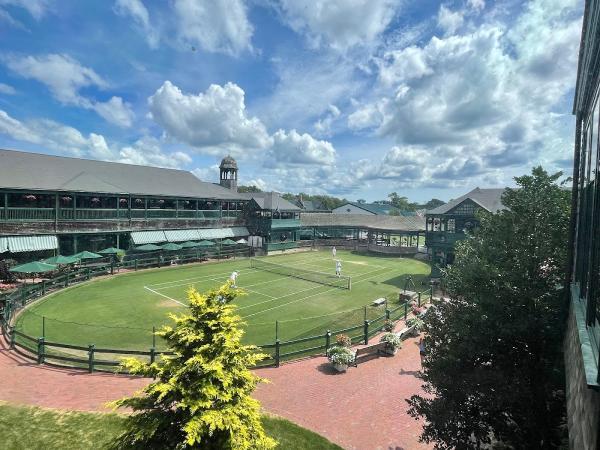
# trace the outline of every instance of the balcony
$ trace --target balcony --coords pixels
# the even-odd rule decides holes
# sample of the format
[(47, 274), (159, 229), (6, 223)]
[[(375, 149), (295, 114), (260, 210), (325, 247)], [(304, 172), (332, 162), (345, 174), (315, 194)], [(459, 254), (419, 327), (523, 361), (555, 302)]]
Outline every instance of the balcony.
[[(242, 211), (238, 210), (227, 211), (213, 210), (186, 210), (164, 209), (112, 209), (90, 208), (80, 208), (58, 209), (58, 221), (89, 221), (122, 220), (168, 219), (217, 220), (222, 218), (235, 219), (242, 217)], [(19, 222), (39, 222), (56, 220), (56, 213), (54, 208), (11, 208), (0, 208), (0, 221)]]
[(426, 233), (426, 247), (437, 246), (445, 246), (452, 247), (456, 242), (465, 239), (465, 233), (456, 233), (435, 231), (431, 233), (431, 231)]

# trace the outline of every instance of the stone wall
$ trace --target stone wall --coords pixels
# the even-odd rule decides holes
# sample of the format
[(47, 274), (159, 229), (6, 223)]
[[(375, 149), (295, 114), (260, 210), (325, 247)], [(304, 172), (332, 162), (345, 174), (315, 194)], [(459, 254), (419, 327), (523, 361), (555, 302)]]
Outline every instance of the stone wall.
[(564, 348), (566, 372), (566, 386), (569, 435), (569, 445), (572, 450), (600, 450), (600, 391), (589, 388), (586, 381), (581, 345), (576, 317), (576, 313), (572, 302), (570, 309), (567, 330), (564, 343)]

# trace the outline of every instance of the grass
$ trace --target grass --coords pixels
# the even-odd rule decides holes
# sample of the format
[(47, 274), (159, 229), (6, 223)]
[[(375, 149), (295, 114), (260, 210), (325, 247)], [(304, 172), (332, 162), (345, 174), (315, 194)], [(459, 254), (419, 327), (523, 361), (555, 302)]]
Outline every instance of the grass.
[[(117, 414), (71, 412), (13, 405), (0, 401), (0, 436), (2, 436), (2, 448), (8, 448), (12, 450), (31, 450), (42, 449), (46, 450), (95, 449), (109, 448), (111, 441), (123, 430), (124, 416)], [(318, 435), (286, 420), (269, 416), (263, 416), (263, 423), (267, 433), (278, 441), (280, 449), (299, 449), (333, 450), (341, 448)]]
[[(17, 329), (31, 336), (38, 337), (44, 335), (47, 341), (86, 346), (93, 343), (98, 348), (112, 348), (146, 350), (153, 346), (153, 328), (169, 322), (167, 313), (183, 312), (186, 301), (186, 290), (192, 286), (201, 291), (216, 287), (226, 281), (230, 273), (235, 270), (241, 272), (237, 283), (248, 293), (237, 300), (238, 312), (247, 324), (245, 340), (258, 345), (274, 342), (278, 323), (278, 337), (282, 341), (308, 336), (324, 334), (327, 329), (333, 330), (362, 325), (365, 315), (371, 320), (384, 315), (384, 307), (365, 307), (378, 297), (387, 297), (393, 307), (408, 275), (412, 275), (418, 290), (426, 289), (420, 282), (428, 280), (430, 268), (427, 264), (413, 259), (372, 256), (339, 250), (336, 258), (342, 261), (344, 274), (352, 277), (352, 290), (336, 288), (251, 268), (248, 259), (231, 260), (215, 264), (192, 265), (125, 273), (114, 277), (99, 279), (57, 292), (31, 306), (18, 318)], [(268, 257), (267, 261), (333, 274), (334, 263), (328, 251), (315, 251)], [(161, 348), (161, 343), (156, 341), (156, 347)]]

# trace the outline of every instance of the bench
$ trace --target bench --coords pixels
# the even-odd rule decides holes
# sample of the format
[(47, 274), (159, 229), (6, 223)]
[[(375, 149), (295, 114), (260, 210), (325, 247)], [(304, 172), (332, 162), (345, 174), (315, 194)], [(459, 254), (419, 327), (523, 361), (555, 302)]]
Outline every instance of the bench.
[(375, 300), (372, 303), (373, 306), (380, 306), (386, 303), (386, 298), (379, 298)]
[(378, 343), (370, 345), (360, 348), (355, 351), (354, 367), (357, 367), (360, 358), (364, 358), (373, 355), (386, 354), (387, 343), (383, 342)]

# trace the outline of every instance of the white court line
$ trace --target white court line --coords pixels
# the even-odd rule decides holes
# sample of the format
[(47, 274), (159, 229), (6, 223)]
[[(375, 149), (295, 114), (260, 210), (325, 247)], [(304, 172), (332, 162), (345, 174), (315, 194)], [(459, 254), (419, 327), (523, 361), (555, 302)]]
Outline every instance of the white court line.
[(151, 292), (172, 301), (177, 303), (185, 307), (189, 306), (177, 300), (163, 294), (152, 289), (147, 286), (144, 286), (144, 289), (146, 289)]
[[(174, 280), (170, 282), (149, 285), (158, 290), (162, 290), (181, 286), (185, 286), (195, 283), (193, 282), (216, 281), (221, 279), (219, 278), (214, 278), (220, 276), (226, 277), (232, 273), (228, 271), (228, 272), (219, 273), (215, 274), (207, 275), (201, 277), (193, 278), (178, 280)], [(243, 270), (238, 270), (238, 272), (244, 274), (257, 272), (259, 270), (250, 268)], [(168, 286), (164, 286), (164, 284), (171, 284)], [(179, 284), (172, 284), (177, 283)]]
[[(322, 292), (321, 292), (305, 297), (299, 299), (293, 300), (289, 302), (266, 309), (259, 312), (255, 313), (242, 317), (242, 319), (246, 319), (246, 318), (258, 315), (268, 311), (272, 310), (310, 298), (315, 296), (324, 294), (331, 291), (339, 289), (335, 287)], [(354, 285), (370, 279), (381, 275), (382, 274), (377, 274), (372, 276), (358, 281), (353, 283)], [(377, 269), (367, 273), (371, 273), (373, 272), (383, 270), (381, 269)], [(389, 271), (394, 269), (388, 268), (384, 271)], [(284, 297), (280, 297), (275, 300), (283, 298)]]
[(248, 289), (244, 287), (239, 287), (242, 289), (249, 292), (260, 295), (268, 297), (272, 299), (278, 299), (278, 298), (264, 293)]

